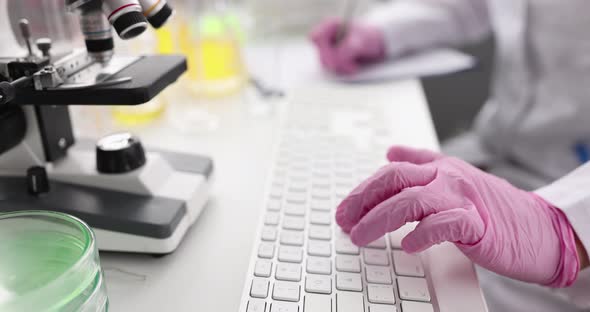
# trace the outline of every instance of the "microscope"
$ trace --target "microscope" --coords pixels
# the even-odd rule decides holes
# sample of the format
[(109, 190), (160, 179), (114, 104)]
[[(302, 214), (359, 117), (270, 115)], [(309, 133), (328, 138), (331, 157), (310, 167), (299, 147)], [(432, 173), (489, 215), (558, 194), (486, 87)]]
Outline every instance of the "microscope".
[(123, 40), (133, 39), (145, 31), (149, 25), (155, 28), (162, 26), (172, 15), (173, 10), (165, 0), (65, 0), (65, 8), (78, 16), (86, 47), (63, 54), (52, 53), (52, 41), (48, 38), (38, 38), (34, 44), (29, 22), (16, 16), (10, 16), (23, 39), (28, 51), (27, 55), (0, 59), (0, 213), (19, 210), (45, 210), (63, 212), (80, 218), (93, 228), (99, 249), (109, 251), (157, 254), (166, 254), (174, 251), (207, 202), (213, 170), (213, 161), (207, 157), (155, 149), (144, 148), (138, 137), (126, 132), (108, 135), (90, 144), (75, 141), (68, 105), (138, 105), (150, 100), (180, 77), (188, 69), (184, 56), (168, 55), (119, 56), (114, 53), (113, 28)]

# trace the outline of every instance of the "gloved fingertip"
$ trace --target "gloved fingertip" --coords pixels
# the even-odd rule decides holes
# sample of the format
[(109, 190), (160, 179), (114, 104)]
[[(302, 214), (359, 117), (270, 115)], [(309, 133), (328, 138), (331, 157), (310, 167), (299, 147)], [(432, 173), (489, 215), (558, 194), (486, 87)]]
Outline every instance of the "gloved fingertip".
[(324, 41), (331, 41), (333, 36), (337, 31), (340, 26), (341, 22), (338, 18), (328, 18), (313, 28), (310, 33), (309, 36), (311, 40), (317, 43)]
[(318, 46), (320, 46), (322, 42), (324, 39), (324, 31), (320, 28), (318, 27), (314, 29), (309, 33), (309, 38), (312, 42)]
[(415, 253), (423, 251), (429, 248), (431, 246), (428, 246), (425, 242), (424, 237), (418, 237), (417, 232), (413, 231), (412, 231), (402, 239), (401, 244), (402, 249), (406, 252), (409, 253)]
[(354, 226), (350, 233), (350, 238), (353, 243), (354, 244), (361, 247), (366, 245), (371, 241), (368, 241), (363, 229), (358, 226), (360, 225)]
[(412, 254), (422, 251), (424, 248), (412, 241), (407, 239), (403, 239), (401, 244), (402, 250), (403, 250), (407, 253)]
[(337, 224), (341, 227), (344, 232), (349, 233), (354, 225), (355, 225), (352, 221), (348, 219), (344, 210), (339, 208), (336, 213), (336, 220)]
[(393, 146), (388, 149), (387, 155), (387, 159), (391, 162), (408, 162), (419, 165), (429, 163), (434, 161), (443, 157), (443, 155), (429, 150), (423, 149), (418, 149), (410, 147), (404, 146)]
[(389, 148), (386, 154), (387, 159), (391, 162), (396, 160), (395, 155), (396, 155), (399, 148), (399, 146), (393, 146)]
[(329, 56), (326, 55), (324, 51), (320, 51), (320, 62), (324, 69), (328, 70), (329, 71), (333, 71), (333, 65), (329, 57)]
[(402, 249), (405, 253), (410, 254), (414, 254), (419, 252), (420, 251), (414, 248), (406, 247), (402, 246)]
[(336, 66), (335, 70), (337, 74), (344, 76), (348, 76), (356, 74), (359, 71), (358, 66), (352, 63), (340, 63)]

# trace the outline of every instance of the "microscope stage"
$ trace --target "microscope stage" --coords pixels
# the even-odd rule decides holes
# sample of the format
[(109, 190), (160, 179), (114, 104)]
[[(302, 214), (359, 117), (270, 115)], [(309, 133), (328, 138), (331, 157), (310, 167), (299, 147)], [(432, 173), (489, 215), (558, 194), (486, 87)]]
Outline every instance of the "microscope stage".
[(131, 77), (131, 81), (118, 84), (79, 89), (73, 89), (59, 90), (61, 89), (38, 91), (32, 89), (18, 92), (16, 99), (10, 103), (25, 105), (133, 105), (145, 103), (152, 99), (168, 86), (176, 81), (187, 69), (186, 57), (177, 55), (150, 55), (141, 57), (135, 62), (113, 75), (109, 80), (121, 79)]

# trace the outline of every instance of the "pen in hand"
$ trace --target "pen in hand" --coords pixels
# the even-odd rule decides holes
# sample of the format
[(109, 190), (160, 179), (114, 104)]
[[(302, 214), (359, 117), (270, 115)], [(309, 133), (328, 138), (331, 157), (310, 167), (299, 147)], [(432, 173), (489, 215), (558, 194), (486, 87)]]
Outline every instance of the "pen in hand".
[(358, 4), (358, 0), (344, 0), (345, 2), (344, 13), (342, 19), (342, 24), (338, 29), (335, 36), (334, 41), (336, 45), (340, 44), (340, 43), (346, 36), (349, 28), (354, 18), (356, 8)]

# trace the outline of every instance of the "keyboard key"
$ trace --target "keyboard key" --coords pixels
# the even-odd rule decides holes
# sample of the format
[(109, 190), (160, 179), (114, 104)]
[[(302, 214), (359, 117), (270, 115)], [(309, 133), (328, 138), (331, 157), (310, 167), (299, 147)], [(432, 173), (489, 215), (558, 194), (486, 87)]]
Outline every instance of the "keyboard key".
[(299, 311), (299, 307), (297, 303), (289, 302), (282, 302), (278, 301), (280, 302), (272, 302), (270, 310), (270, 312), (297, 312)]
[(248, 302), (246, 312), (265, 312), (266, 307), (266, 303), (264, 300), (256, 299), (250, 299)]
[(397, 281), (400, 298), (404, 300), (423, 301), (430, 301), (430, 296), (427, 284), (426, 279), (422, 278), (412, 277), (405, 277), (401, 276), (397, 278)]
[(271, 198), (280, 200), (283, 196), (283, 188), (281, 187), (272, 187), (270, 192), (270, 196)]
[(331, 210), (333, 206), (332, 202), (329, 200), (318, 200), (316, 199), (311, 201), (310, 206), (312, 210), (328, 211), (332, 211)]
[(336, 188), (346, 189), (349, 193), (356, 185), (356, 180), (352, 174), (352, 172), (350, 176), (345, 178), (341, 177), (340, 178), (336, 178), (334, 183)]
[(336, 276), (336, 287), (338, 290), (355, 291), (360, 292), (363, 290), (362, 283), (361, 275), (353, 273), (343, 273), (339, 272)]
[[(291, 174), (288, 179), (289, 179), (289, 183), (298, 183), (310, 185), (310, 180), (307, 174)], [(290, 201), (295, 202), (304, 203), (307, 199), (307, 193), (292, 192), (288, 192), (286, 196), (286, 197), (290, 198)], [(298, 195), (300, 196), (302, 197), (298, 197)]]
[(348, 195), (336, 194), (335, 197), (336, 202), (341, 203), (347, 196)]
[(334, 217), (333, 214), (326, 212), (312, 212), (310, 216), (310, 223), (316, 225), (330, 225)]
[(285, 183), (284, 174), (284, 169), (279, 166), (278, 166), (276, 167), (275, 168), (275, 175), (274, 179), (272, 183), (272, 187), (275, 188), (280, 188), (284, 187)]
[(303, 246), (304, 242), (304, 232), (300, 231), (283, 230), (281, 233), (280, 238), (280, 244), (282, 245)]
[(336, 296), (336, 312), (354, 312), (365, 311), (364, 306), (364, 298), (362, 293), (343, 292), (339, 292)]
[(298, 204), (305, 204), (307, 200), (307, 194), (298, 193), (294, 192), (290, 192), (286, 195), (286, 199), (287, 203)]
[(324, 240), (331, 240), (332, 235), (332, 231), (330, 226), (311, 225), (308, 232), (309, 238), (313, 239)]
[(290, 160), (289, 167), (289, 175), (291, 178), (296, 177), (307, 177), (311, 170), (311, 162), (310, 155), (306, 155), (306, 151), (307, 147), (303, 145), (298, 145), (293, 151), (292, 156)]
[(287, 215), (300, 216), (304, 216), (306, 211), (306, 206), (303, 204), (286, 203), (284, 209), (285, 214)]
[(279, 200), (271, 200), (268, 202), (267, 209), (270, 211), (280, 211), (281, 207), (281, 201)]
[(359, 255), (360, 251), (359, 247), (353, 244), (349, 237), (341, 237), (336, 240), (336, 253), (341, 254)]
[(337, 255), (336, 258), (336, 270), (342, 272), (359, 273), (361, 272), (361, 268), (360, 257), (356, 256), (346, 255)]
[(268, 260), (257, 259), (256, 262), (254, 270), (254, 275), (258, 277), (269, 277), (271, 276), (272, 266), (272, 262)]
[(274, 257), (275, 247), (273, 243), (268, 243), (264, 242), (259, 245), (258, 252), (258, 257), (268, 259), (270, 259)]
[(364, 248), (363, 251), (364, 260), (366, 264), (373, 265), (388, 266), (389, 264), (389, 258), (388, 254), (386, 250), (380, 250), (368, 248)]
[(259, 278), (254, 278), (251, 285), (250, 294), (251, 297), (265, 299), (268, 295), (269, 281), (265, 279)]
[[(326, 185), (327, 188), (329, 188), (331, 184), (329, 181), (329, 178), (331, 174), (330, 170), (326, 169), (318, 169), (320, 168), (313, 170), (312, 175), (314, 179), (314, 187), (322, 187), (317, 185), (322, 182), (317, 182), (320, 181), (328, 181), (322, 185)], [(328, 164), (329, 165), (324, 164), (322, 165), (331, 166)]]
[(292, 181), (289, 185), (288, 190), (289, 192), (296, 193), (307, 193), (308, 187), (308, 183), (305, 183)]
[(312, 188), (314, 189), (321, 190), (330, 190), (332, 185), (330, 178), (330, 172), (328, 171), (318, 171), (320, 170), (313, 172)]
[(301, 263), (303, 259), (303, 251), (300, 247), (286, 246), (280, 246), (279, 251), (278, 257), (279, 261), (286, 262), (297, 263)]
[(367, 295), (369, 302), (373, 303), (386, 304), (391, 304), (391, 305), (395, 304), (395, 300), (393, 286), (389, 285), (383, 285), (369, 284), (367, 287)]
[(329, 189), (325, 189), (319, 188), (318, 189), (314, 189), (311, 194), (311, 198), (313, 199), (322, 200), (330, 200), (332, 195)]
[(332, 308), (331, 297), (326, 295), (306, 294), (304, 300), (304, 312), (331, 312)]
[(290, 165), (290, 170), (294, 172), (308, 172), (311, 170), (310, 161), (306, 159), (307, 160), (296, 161), (292, 161)]
[(382, 249), (386, 249), (387, 247), (387, 245), (385, 237), (382, 237), (372, 242), (365, 247), (369, 248)]
[(353, 189), (353, 187), (349, 187), (335, 186), (334, 189), (334, 193), (336, 197), (346, 198), (351, 192)]
[(401, 307), (403, 311), (404, 312), (434, 312), (434, 310), (431, 304), (427, 303), (420, 302), (406, 301), (402, 301), (401, 303)]
[(275, 275), (275, 277), (277, 280), (298, 282), (301, 281), (302, 268), (300, 264), (286, 263), (278, 263)]
[(424, 269), (420, 257), (416, 255), (406, 253), (400, 250), (394, 250), (392, 254), (393, 256), (393, 261), (396, 274), (401, 276), (405, 276), (424, 277)]
[(396, 307), (392, 305), (373, 304), (369, 305), (369, 312), (396, 312), (398, 311)]
[(303, 217), (285, 216), (283, 220), (283, 224), (282, 225), (284, 229), (293, 230), (303, 231), (305, 227), (305, 220)]
[(277, 212), (267, 212), (265, 216), (264, 224), (267, 225), (277, 225), (279, 224), (280, 214)]
[(299, 283), (280, 281), (275, 281), (273, 289), (272, 297), (274, 300), (298, 302), (299, 301), (300, 295), (300, 287)]
[(334, 171), (334, 176), (338, 178), (349, 178), (354, 176), (354, 172), (353, 171), (349, 169), (344, 169), (347, 168), (351, 168), (355, 165), (353, 163), (347, 160), (348, 161), (337, 161), (335, 164), (337, 168), (339, 168)]
[(392, 284), (392, 279), (389, 267), (365, 265), (365, 271), (367, 282), (371, 283), (380, 284)]
[(406, 224), (396, 231), (389, 234), (390, 244), (392, 249), (401, 249), (401, 242), (405, 236), (413, 230), (413, 224)]
[(277, 236), (277, 232), (276, 228), (270, 226), (266, 226), (262, 228), (261, 239), (264, 241), (274, 242), (276, 240)]
[(308, 255), (313, 256), (330, 257), (331, 255), (331, 246), (330, 242), (315, 240), (309, 240), (308, 242), (307, 249)]
[(283, 160), (279, 159), (276, 166), (274, 174), (275, 175), (275, 179), (273, 182), (273, 187), (283, 187), (285, 184), (287, 168), (286, 168), (288, 164), (288, 160)]
[(308, 257), (307, 260), (307, 264), (306, 269), (307, 273), (317, 274), (330, 275), (331, 273), (331, 269), (332, 265), (331, 263), (331, 259), (322, 257)]
[(331, 294), (332, 290), (332, 282), (330, 276), (320, 275), (307, 275), (305, 282), (305, 288), (306, 292), (313, 293), (327, 294)]

